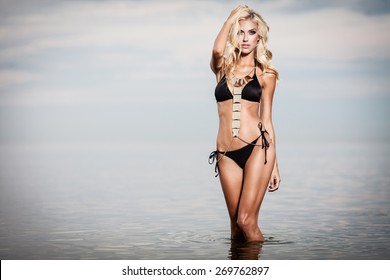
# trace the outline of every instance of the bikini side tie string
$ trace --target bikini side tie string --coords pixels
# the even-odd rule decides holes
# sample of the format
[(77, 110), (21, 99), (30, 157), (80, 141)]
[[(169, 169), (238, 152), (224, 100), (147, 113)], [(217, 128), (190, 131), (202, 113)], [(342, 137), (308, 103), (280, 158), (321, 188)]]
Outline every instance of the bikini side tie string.
[(269, 134), (266, 129), (262, 130), (262, 124), (260, 121), (258, 125), (260, 132), (262, 141), (261, 148), (264, 149), (265, 153), (265, 159), (264, 164), (268, 163), (267, 162), (267, 149), (268, 149), (270, 145), (267, 139), (266, 140), (265, 132), (269, 137)]
[(215, 173), (216, 173), (215, 177), (218, 177), (219, 174), (218, 169), (218, 151), (213, 151), (209, 156), (209, 157), (208, 161), (211, 166), (214, 162), (216, 162), (215, 165)]

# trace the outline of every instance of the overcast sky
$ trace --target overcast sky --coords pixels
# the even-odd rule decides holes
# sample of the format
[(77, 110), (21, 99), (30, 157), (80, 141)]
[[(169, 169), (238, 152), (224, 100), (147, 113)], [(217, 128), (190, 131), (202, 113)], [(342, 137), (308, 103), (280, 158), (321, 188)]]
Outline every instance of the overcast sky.
[[(209, 67), (210, 54), (214, 39), (231, 10), (243, 1), (98, 1), (0, 0), (0, 143), (51, 142), (202, 141), (214, 143), (217, 126), (216, 106), (214, 96), (215, 79)], [(247, 5), (259, 12), (270, 26), (269, 48), (274, 54), (273, 64), (279, 69), (281, 79), (276, 90), (274, 108), (274, 124), (280, 141), (307, 140), (390, 140), (389, 121), (390, 91), (390, 40), (388, 34), (390, 23), (390, 1), (318, 1), (274, 0), (270, 1), (246, 1)]]

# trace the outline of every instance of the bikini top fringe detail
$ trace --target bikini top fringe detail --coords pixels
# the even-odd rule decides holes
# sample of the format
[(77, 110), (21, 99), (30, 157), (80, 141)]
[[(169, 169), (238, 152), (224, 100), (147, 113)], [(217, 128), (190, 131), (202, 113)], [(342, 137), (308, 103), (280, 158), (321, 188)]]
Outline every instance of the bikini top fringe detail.
[(231, 84), (233, 85), (232, 114), (232, 136), (234, 137), (238, 137), (241, 123), (240, 119), (241, 113), (241, 105), (242, 93), (243, 89), (249, 82), (253, 80), (253, 77), (250, 76), (251, 72), (254, 71), (254, 77), (256, 74), (256, 65), (255, 68), (247, 75), (242, 78), (238, 78), (233, 75), (231, 79)]
[(241, 121), (240, 123), (241, 107), (241, 97), (242, 89), (241, 87), (237, 87), (235, 86), (233, 90), (233, 95), (232, 114), (232, 136), (234, 137), (238, 137), (240, 128)]

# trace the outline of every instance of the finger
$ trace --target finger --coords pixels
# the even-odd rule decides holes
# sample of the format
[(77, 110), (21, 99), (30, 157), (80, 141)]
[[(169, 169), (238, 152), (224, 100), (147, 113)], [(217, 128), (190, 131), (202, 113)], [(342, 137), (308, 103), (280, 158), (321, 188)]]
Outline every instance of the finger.
[(269, 192), (273, 192), (277, 190), (277, 188), (276, 187), (272, 187), (272, 189), (270, 186), (269, 191)]
[(269, 191), (271, 192), (275, 191), (279, 188), (279, 184), (280, 180), (278, 178), (274, 178), (274, 179), (270, 181)]
[(268, 189), (271, 193), (274, 189), (275, 185), (275, 184), (273, 179), (271, 180), (270, 181)]
[(231, 11), (230, 17), (232, 17), (236, 16), (239, 12), (240, 10), (244, 8), (241, 4), (240, 6), (238, 6), (234, 9)]
[(245, 5), (239, 5), (235, 10), (237, 11), (242, 9), (249, 8)]
[(275, 178), (275, 188), (278, 189), (280, 185), (281, 180), (279, 179), (281, 178)]

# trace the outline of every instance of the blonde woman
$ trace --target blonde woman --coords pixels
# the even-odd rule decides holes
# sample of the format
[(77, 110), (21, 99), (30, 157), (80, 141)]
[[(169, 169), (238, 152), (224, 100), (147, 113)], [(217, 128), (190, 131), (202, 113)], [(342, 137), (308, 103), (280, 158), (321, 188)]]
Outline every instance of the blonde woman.
[(231, 239), (244, 239), (248, 241), (264, 241), (263, 235), (258, 225), (258, 214), (267, 188), (272, 192), (279, 188), (280, 179), (276, 155), (275, 134), (272, 121), (272, 102), (278, 76), (278, 72), (271, 65), (272, 54), (267, 48), (268, 26), (259, 14), (246, 6), (239, 6), (232, 11), (216, 38), (213, 48), (211, 63), (212, 70), (216, 76), (217, 84), (215, 91), (219, 117), (219, 129), (216, 142), (217, 150), (211, 153), (209, 160), (211, 164), (215, 161), (215, 168), (220, 180), (231, 222)]

